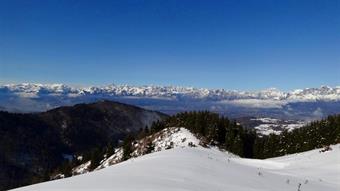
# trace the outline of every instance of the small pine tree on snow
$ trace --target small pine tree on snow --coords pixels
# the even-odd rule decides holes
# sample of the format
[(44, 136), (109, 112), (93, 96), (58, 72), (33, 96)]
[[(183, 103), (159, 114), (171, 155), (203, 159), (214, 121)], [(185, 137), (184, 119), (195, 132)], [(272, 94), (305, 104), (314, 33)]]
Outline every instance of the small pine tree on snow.
[(98, 149), (94, 149), (91, 154), (91, 163), (89, 169), (92, 170), (93, 170), (99, 166), (101, 161), (103, 158), (103, 153)]
[(232, 150), (231, 151), (236, 154), (240, 156), (243, 156), (243, 144), (240, 136), (238, 134), (235, 138), (232, 148)]
[(153, 143), (151, 141), (147, 144), (146, 149), (146, 154), (148, 154), (154, 151), (155, 147)]
[(133, 152), (132, 146), (132, 142), (133, 144), (134, 138), (133, 139), (132, 135), (129, 135), (124, 139), (123, 146), (123, 154), (122, 159), (123, 161), (128, 160), (131, 156), (132, 150)]

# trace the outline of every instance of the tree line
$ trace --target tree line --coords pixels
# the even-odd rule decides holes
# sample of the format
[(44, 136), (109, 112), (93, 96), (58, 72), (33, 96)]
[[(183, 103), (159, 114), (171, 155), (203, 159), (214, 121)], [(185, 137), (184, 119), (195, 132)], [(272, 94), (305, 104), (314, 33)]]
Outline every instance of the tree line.
[(257, 158), (261, 159), (274, 157), (301, 152), (323, 147), (332, 144), (340, 143), (340, 115), (333, 115), (321, 120), (312, 122), (300, 128), (295, 129), (291, 131), (285, 130), (279, 135), (274, 134), (266, 135), (260, 135), (255, 132), (255, 130), (243, 128), (241, 125), (236, 122), (218, 114), (207, 111), (193, 111), (191, 112), (184, 112), (169, 117), (162, 121), (158, 121), (153, 123), (150, 130), (150, 134), (161, 130), (168, 127), (185, 127), (193, 133), (197, 135), (208, 144), (217, 146), (240, 156), (248, 158)]

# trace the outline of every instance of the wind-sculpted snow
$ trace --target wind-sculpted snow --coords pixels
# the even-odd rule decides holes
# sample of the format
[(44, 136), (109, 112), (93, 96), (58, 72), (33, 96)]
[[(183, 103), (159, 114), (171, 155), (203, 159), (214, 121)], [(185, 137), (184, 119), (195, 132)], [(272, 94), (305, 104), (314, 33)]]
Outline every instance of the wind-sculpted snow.
[(16, 189), (20, 191), (61, 190), (65, 191), (70, 190), (108, 190), (135, 191), (182, 190), (194, 191), (201, 190), (209, 190), (213, 191), (222, 190), (245, 191), (324, 191), (333, 191), (338, 190), (340, 185), (339, 174), (340, 145), (331, 146), (331, 151), (321, 152), (319, 149), (299, 154), (285, 156), (278, 158), (264, 160), (242, 159), (216, 149), (197, 147), (179, 147), (138, 157), (100, 170), (82, 175)]

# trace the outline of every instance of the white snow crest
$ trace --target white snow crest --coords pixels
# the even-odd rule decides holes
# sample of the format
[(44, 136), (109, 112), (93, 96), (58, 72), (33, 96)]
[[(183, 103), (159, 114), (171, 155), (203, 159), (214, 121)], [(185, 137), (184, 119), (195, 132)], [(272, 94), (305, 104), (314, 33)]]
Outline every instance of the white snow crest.
[(200, 141), (188, 130), (186, 128), (180, 127), (182, 128), (173, 127), (172, 128), (168, 128), (163, 130), (162, 132), (165, 133), (161, 136), (160, 136), (153, 141), (153, 143), (155, 146), (155, 150), (158, 151), (164, 150), (170, 147), (172, 148), (181, 147), (185, 147), (190, 145), (193, 146), (199, 146)]
[[(152, 135), (146, 137), (140, 140), (135, 141), (133, 145), (133, 151), (130, 157), (138, 157), (147, 154), (148, 148), (150, 144), (154, 147), (149, 151), (151, 153), (179, 147), (199, 147), (200, 141), (188, 130), (184, 128), (180, 127), (170, 127)], [(123, 148), (117, 148), (112, 156), (108, 156), (101, 161), (99, 166), (94, 170), (98, 170), (122, 162), (123, 154)], [(89, 172), (90, 161), (89, 161), (73, 169), (73, 174), (81, 174)]]

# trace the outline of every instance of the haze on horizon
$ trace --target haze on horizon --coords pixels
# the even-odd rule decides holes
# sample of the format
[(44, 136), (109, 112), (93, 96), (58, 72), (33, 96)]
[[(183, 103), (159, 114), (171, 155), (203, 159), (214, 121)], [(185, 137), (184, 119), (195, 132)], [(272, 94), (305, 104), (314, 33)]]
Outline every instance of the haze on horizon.
[(292, 0), (284, 1), (222, 1), (145, 1), (141, 0), (101, 2), (82, 0), (53, 0), (49, 1), (35, 0), (22, 1), (18, 0), (1, 0), (0, 5), (0, 83), (20, 83), (24, 82), (45, 83), (63, 83), (71, 85), (105, 85), (113, 83), (135, 85), (172, 85), (214, 89), (218, 88), (242, 90), (258, 90), (274, 87), (285, 91), (294, 89), (327, 85), (334, 87), (340, 85), (340, 1), (305, 0), (297, 1)]

